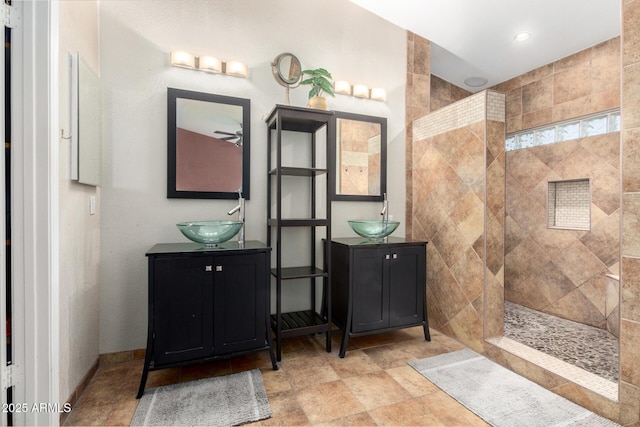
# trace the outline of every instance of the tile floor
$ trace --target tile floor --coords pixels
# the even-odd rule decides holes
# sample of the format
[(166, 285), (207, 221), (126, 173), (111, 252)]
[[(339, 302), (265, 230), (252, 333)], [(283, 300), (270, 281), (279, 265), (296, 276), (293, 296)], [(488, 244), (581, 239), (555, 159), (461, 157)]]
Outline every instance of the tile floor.
[[(431, 331), (432, 342), (424, 341), (421, 326), (383, 334), (352, 338), (345, 359), (338, 358), (340, 334), (334, 333), (333, 352), (325, 352), (323, 335), (288, 339), (283, 341), (283, 357), (278, 371), (272, 371), (267, 353), (263, 352), (217, 362), (150, 372), (146, 388), (172, 383), (181, 382), (257, 368), (261, 369), (273, 416), (250, 425), (362, 425), (487, 426), (485, 422), (458, 403), (407, 365), (409, 361), (465, 348), (459, 342), (436, 331)], [(66, 420), (65, 425), (129, 425), (138, 403), (135, 398), (142, 369), (142, 360), (101, 366)]]
[(553, 316), (515, 304), (505, 301), (505, 325), (504, 336), (531, 347), (613, 382), (618, 382), (619, 349), (618, 339), (608, 331)]

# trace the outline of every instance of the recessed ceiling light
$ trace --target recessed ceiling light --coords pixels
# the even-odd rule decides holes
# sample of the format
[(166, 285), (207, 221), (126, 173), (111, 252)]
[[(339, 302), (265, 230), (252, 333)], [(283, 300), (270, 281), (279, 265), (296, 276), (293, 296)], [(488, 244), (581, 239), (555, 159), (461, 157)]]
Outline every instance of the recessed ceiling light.
[(486, 78), (482, 77), (470, 77), (464, 80), (465, 85), (466, 85), (470, 87), (480, 87), (486, 85), (488, 81)]
[(517, 34), (516, 35), (514, 38), (516, 41), (524, 41), (530, 38), (530, 34), (526, 32), (522, 32)]

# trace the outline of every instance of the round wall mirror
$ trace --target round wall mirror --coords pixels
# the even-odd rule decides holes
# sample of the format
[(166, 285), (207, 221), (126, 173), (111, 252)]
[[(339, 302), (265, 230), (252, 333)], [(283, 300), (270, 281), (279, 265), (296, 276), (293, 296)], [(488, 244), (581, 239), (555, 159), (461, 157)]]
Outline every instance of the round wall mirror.
[(272, 73), (275, 79), (278, 83), (286, 88), (285, 105), (290, 105), (289, 90), (292, 87), (296, 87), (300, 82), (302, 78), (302, 73), (301, 64), (298, 58), (290, 53), (286, 52), (278, 55), (272, 63)]

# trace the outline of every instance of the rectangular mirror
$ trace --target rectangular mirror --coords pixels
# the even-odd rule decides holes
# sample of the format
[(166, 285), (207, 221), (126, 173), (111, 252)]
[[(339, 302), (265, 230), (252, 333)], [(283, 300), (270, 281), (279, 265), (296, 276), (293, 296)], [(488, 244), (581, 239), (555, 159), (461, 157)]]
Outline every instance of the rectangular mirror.
[(100, 82), (98, 77), (80, 57), (78, 53), (70, 54), (71, 78), (71, 179), (83, 184), (99, 186), (101, 177), (101, 103)]
[(336, 144), (330, 152), (332, 165), (331, 172), (331, 195), (333, 200), (368, 201), (383, 201), (383, 195), (386, 191), (386, 162), (387, 122), (386, 118), (335, 111), (336, 125)]
[(167, 198), (207, 198), (230, 199), (238, 198), (238, 190), (242, 191), (243, 197), (249, 200), (250, 192), (249, 184), (250, 172), (250, 100), (246, 99), (168, 88), (168, 165)]

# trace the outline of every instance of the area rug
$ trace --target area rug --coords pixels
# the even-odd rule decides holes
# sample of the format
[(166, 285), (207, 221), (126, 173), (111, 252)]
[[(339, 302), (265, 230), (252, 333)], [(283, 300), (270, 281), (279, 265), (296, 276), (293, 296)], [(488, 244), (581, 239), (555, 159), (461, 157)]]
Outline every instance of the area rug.
[(468, 349), (408, 362), (410, 365), (430, 381), (488, 423), (497, 427), (526, 427), (577, 426), (584, 427), (617, 426), (619, 425), (590, 411), (556, 394)]
[(131, 422), (131, 426), (225, 426), (238, 425), (271, 417), (271, 411), (260, 372), (257, 368), (253, 370), (225, 376), (209, 378), (191, 382), (181, 383), (153, 388), (146, 390), (139, 403)]

